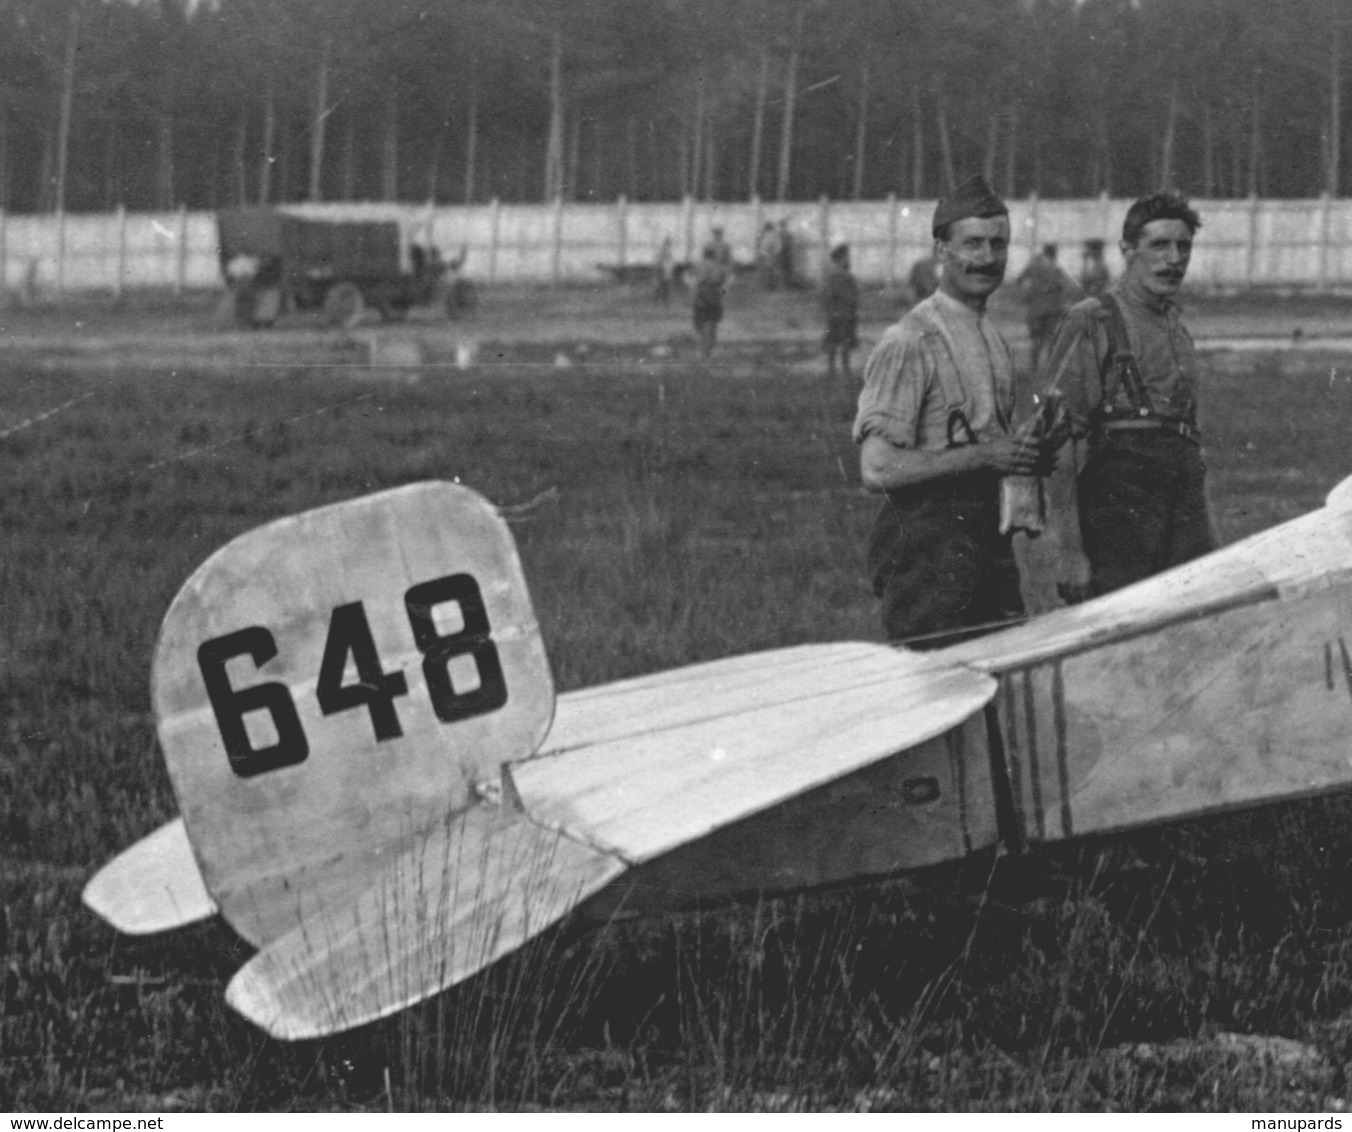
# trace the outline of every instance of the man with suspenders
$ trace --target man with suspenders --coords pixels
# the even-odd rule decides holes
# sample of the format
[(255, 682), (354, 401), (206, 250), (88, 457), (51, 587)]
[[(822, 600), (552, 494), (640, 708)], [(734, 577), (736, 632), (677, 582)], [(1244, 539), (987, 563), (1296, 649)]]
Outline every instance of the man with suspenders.
[(853, 434), (860, 447), (862, 482), (871, 491), (886, 494), (869, 539), (868, 566), (875, 593), (882, 599), (882, 622), (888, 638), (930, 648), (1004, 623), (1023, 614), (1019, 580), (1008, 536), (1000, 533), (1000, 481), (1003, 476), (1034, 474), (1046, 464), (1041, 444), (1012, 436), (1014, 369), (1010, 348), (985, 317), (986, 298), (1000, 286), (1006, 271), (1010, 229), (1007, 208), (981, 177), (976, 175), (938, 203), (931, 226), (941, 270), (940, 288), (888, 329), (866, 363)]
[(1209, 552), (1217, 545), (1205, 494), (1205, 471), (1197, 422), (1198, 369), (1193, 345), (1174, 300), (1186, 273), (1200, 218), (1181, 194), (1166, 191), (1135, 201), (1125, 217), (1120, 246), (1127, 265), (1123, 276), (1103, 294), (1073, 306), (1060, 325), (1044, 377), (1064, 397), (1073, 440), (1058, 464), (1052, 520), (1061, 548), (1058, 585), (1064, 600), (1075, 601), (1108, 592)]

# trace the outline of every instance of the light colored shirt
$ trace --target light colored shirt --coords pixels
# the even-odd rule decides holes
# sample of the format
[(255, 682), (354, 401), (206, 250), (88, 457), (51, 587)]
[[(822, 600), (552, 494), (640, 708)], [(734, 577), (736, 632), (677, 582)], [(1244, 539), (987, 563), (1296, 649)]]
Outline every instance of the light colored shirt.
[[(1152, 409), (1159, 415), (1197, 427), (1198, 366), (1193, 342), (1182, 322), (1179, 307), (1170, 300), (1144, 297), (1120, 281), (1109, 289), (1121, 302), (1129, 343), (1118, 347), (1132, 352)], [(1097, 298), (1078, 303), (1066, 313), (1054, 342), (1049, 365), (1050, 387), (1062, 392), (1074, 436), (1083, 437), (1090, 433), (1093, 414), (1104, 398), (1102, 372), (1109, 353), (1108, 315)], [(1114, 411), (1130, 417), (1132, 404), (1124, 388), (1115, 389)]]
[[(1008, 435), (1014, 406), (1014, 366), (1009, 346), (984, 315), (940, 291), (915, 306), (886, 331), (866, 363), (853, 434), (856, 443), (877, 434), (900, 448), (940, 451), (948, 446), (948, 424), (952, 410), (959, 409), (980, 441)], [(961, 432), (954, 438), (962, 442), (968, 438)]]

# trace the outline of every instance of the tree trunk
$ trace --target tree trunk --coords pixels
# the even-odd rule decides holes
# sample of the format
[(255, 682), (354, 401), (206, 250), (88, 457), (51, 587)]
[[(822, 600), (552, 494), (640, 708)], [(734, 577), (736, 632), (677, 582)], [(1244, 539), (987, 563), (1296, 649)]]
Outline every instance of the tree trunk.
[(358, 196), (357, 183), (357, 163), (356, 118), (353, 108), (349, 107), (346, 114), (343, 154), (341, 196), (346, 201), (356, 200)]
[(568, 142), (565, 154), (566, 162), (566, 177), (565, 198), (571, 201), (577, 198), (578, 169), (581, 144), (581, 126), (582, 114), (579, 109), (573, 113), (569, 120)]
[(1214, 198), (1216, 183), (1215, 164), (1215, 142), (1211, 109), (1208, 105), (1203, 108), (1202, 126), (1203, 136), (1202, 154), (1203, 162), (1202, 175), (1204, 194), (1207, 198)]
[(564, 186), (563, 141), (564, 124), (563, 57), (562, 33), (556, 28), (553, 34), (550, 61), (550, 118), (547, 143), (544, 183), (546, 201), (553, 201), (562, 195)]
[(747, 196), (754, 199), (759, 193), (765, 111), (768, 92), (769, 70), (769, 53), (767, 49), (762, 48), (760, 58), (761, 62), (758, 77), (755, 99)]
[(777, 189), (777, 199), (782, 202), (787, 200), (790, 186), (791, 166), (797, 79), (805, 14), (805, 4), (800, 2), (797, 9), (789, 61), (785, 83), (784, 107), (781, 129)]
[(592, 120), (592, 127), (593, 145), (591, 157), (591, 173), (589, 189), (589, 194), (592, 200), (604, 199), (604, 170), (605, 160), (604, 135), (599, 115)]
[(1248, 196), (1255, 197), (1259, 195), (1260, 183), (1262, 139), (1261, 134), (1261, 105), (1260, 98), (1256, 93), (1251, 103), (1249, 140), (1248, 151), (1247, 189)]
[(866, 148), (870, 91), (870, 60), (866, 57), (862, 65), (854, 151), (854, 171), (852, 199), (857, 201), (862, 200), (866, 166)]
[(280, 202), (290, 198), (293, 158), (293, 139), (289, 121), (282, 120), (278, 143), (276, 199)]
[(717, 199), (718, 193), (716, 126), (716, 118), (706, 109), (705, 145), (704, 174), (704, 199), (711, 201)]
[(385, 202), (398, 200), (399, 165), (398, 126), (399, 122), (398, 109), (398, 97), (396, 89), (391, 88), (386, 92), (385, 107), (385, 120), (382, 143), (382, 198)]
[(276, 134), (276, 110), (275, 89), (272, 74), (269, 73), (265, 88), (260, 167), (259, 171), (258, 204), (265, 205), (271, 203), (273, 152)]
[(1341, 36), (1337, 10), (1334, 10), (1331, 30), (1330, 61), (1330, 83), (1326, 190), (1330, 196), (1336, 198), (1340, 194), (1341, 140)]
[(478, 144), (478, 96), (477, 61), (471, 63), (470, 101), (468, 111), (465, 163), (465, 178), (463, 199), (465, 204), (474, 203), (476, 186), (475, 182)]
[(1099, 192), (1111, 194), (1114, 174), (1110, 134), (1106, 109), (1100, 104), (1098, 116), (1098, 145), (1101, 155), (1101, 183), (1099, 187)]
[(705, 142), (706, 87), (702, 65), (696, 81), (690, 149), (691, 167), (689, 177), (689, 194), (696, 196), (700, 194), (704, 168)]
[(626, 120), (626, 145), (625, 164), (626, 192), (629, 199), (636, 200), (639, 196), (638, 157), (637, 118), (631, 114)]
[(247, 174), (246, 165), (248, 117), (246, 112), (242, 111), (237, 115), (234, 145), (231, 160), (231, 198), (236, 206), (244, 206), (247, 202)]
[(939, 134), (941, 155), (944, 165), (944, 173), (947, 191), (951, 191), (956, 185), (957, 181), (946, 111), (944, 91), (940, 88), (936, 93), (936, 121)]
[[(118, 120), (114, 117), (108, 123), (104, 141), (101, 200), (105, 211), (113, 211), (118, 204), (117, 181), (119, 142)], [(0, 160), (0, 185), (3, 184), (6, 163)], [(3, 110), (0, 110), (0, 131), (4, 127)], [(0, 135), (0, 146), (4, 138)], [(5, 206), (0, 201), (0, 209)]]
[(76, 54), (78, 49), (80, 14), (79, 5), (71, 8), (62, 75), (62, 87), (59, 114), (54, 192), (54, 212), (61, 213), (65, 211), (68, 156), (73, 114)]
[(316, 81), (312, 123), (308, 198), (313, 201), (322, 201), (322, 176), (326, 127), (329, 114), (328, 91), (330, 59), (332, 48), (332, 38), (326, 35), (322, 42)]
[(983, 175), (988, 183), (994, 184), (996, 163), (1000, 117), (999, 113), (992, 113), (988, 119), (983, 156)]
[(1009, 121), (1008, 140), (1005, 161), (1004, 191), (1007, 198), (1013, 199), (1016, 195), (1017, 160), (1019, 113), (1017, 105), (1011, 108)]
[(173, 154), (174, 134), (174, 120), (171, 108), (173, 104), (171, 97), (167, 97), (158, 117), (157, 204), (157, 208), (164, 210), (173, 209), (175, 201), (175, 174)]
[(912, 109), (913, 142), (912, 147), (914, 157), (912, 189), (912, 200), (924, 200), (924, 157), (923, 114), (918, 86), (912, 85)]
[(1176, 77), (1171, 83), (1160, 154), (1160, 168), (1157, 186), (1162, 189), (1172, 188), (1175, 182), (1174, 153), (1179, 100), (1178, 82)]
[(9, 211), (11, 196), (9, 148), (10, 137), (9, 128), (9, 114), (7, 108), (0, 104), (0, 210)]

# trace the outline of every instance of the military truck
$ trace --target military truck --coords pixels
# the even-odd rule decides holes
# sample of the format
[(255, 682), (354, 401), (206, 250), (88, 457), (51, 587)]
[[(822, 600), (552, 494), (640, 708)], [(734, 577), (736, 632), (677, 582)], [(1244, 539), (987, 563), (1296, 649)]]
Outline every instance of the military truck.
[(359, 321), (367, 307), (374, 307), (387, 322), (402, 319), (413, 306), (439, 304), (450, 318), (473, 309), (476, 299), (473, 284), (459, 276), (465, 253), (447, 263), (435, 247), (403, 242), (400, 225), (394, 221), (337, 221), (312, 219), (265, 207), (224, 210), (217, 214), (221, 271), (231, 293), (234, 318), (241, 326), (269, 327), (286, 311), (321, 309), (330, 325), (350, 326)]

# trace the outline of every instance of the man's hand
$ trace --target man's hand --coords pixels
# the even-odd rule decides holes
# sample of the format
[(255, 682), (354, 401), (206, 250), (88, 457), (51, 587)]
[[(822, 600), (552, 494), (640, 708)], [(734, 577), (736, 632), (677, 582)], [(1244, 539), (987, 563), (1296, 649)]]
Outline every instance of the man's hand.
[(1042, 465), (1042, 448), (1035, 439), (1021, 439), (1014, 437), (1002, 437), (991, 441), (970, 447), (969, 451), (973, 452), (981, 461), (981, 466), (1000, 475), (1036, 475)]
[(1057, 592), (1062, 601), (1067, 605), (1077, 604), (1089, 599), (1092, 595), (1090, 588), (1091, 566), (1087, 557), (1082, 551), (1063, 551), (1059, 559), (1057, 573)]

